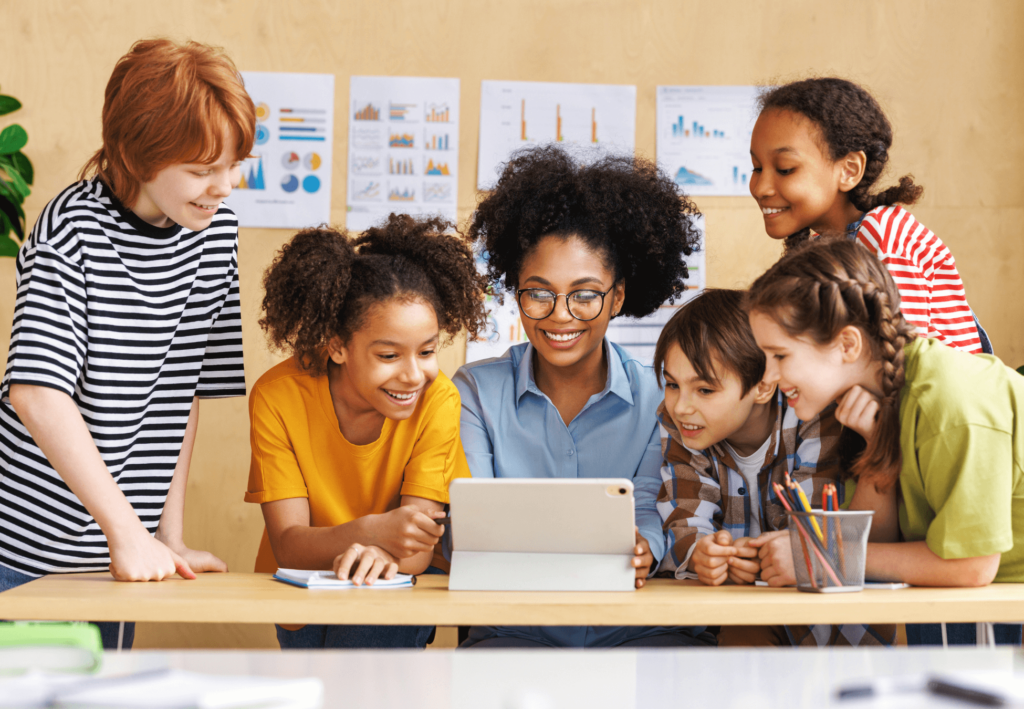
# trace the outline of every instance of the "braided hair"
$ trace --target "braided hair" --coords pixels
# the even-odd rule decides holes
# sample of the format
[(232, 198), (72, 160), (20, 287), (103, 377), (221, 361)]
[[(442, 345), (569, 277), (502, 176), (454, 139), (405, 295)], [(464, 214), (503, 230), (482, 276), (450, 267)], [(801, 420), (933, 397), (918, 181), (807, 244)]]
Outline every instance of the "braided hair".
[[(783, 110), (801, 114), (817, 125), (832, 160), (836, 161), (852, 152), (864, 151), (867, 159), (862, 180), (847, 194), (851, 202), (859, 211), (866, 212), (879, 206), (900, 203), (910, 205), (916, 202), (923, 192), (923, 187), (914, 183), (912, 174), (901, 177), (896, 185), (874, 194), (870, 191), (881, 175), (888, 161), (893, 139), (892, 127), (878, 103), (866, 90), (854, 83), (840, 78), (826, 77), (798, 81), (769, 89), (758, 98), (759, 114), (771, 110)], [(793, 248), (809, 238), (810, 230), (805, 229), (787, 238), (786, 249)]]
[(898, 478), (901, 467), (899, 397), (905, 379), (903, 347), (915, 337), (914, 328), (901, 315), (899, 291), (887, 269), (868, 249), (856, 242), (840, 238), (821, 238), (787, 253), (752, 285), (746, 296), (747, 311), (760, 311), (771, 317), (792, 337), (805, 335), (821, 346), (832, 342), (846, 326), (858, 327), (870, 345), (873, 357), (882, 367), (882, 397), (875, 434), (850, 470), (855, 476), (873, 480), (878, 490), (889, 490)]
[(328, 342), (337, 335), (346, 343), (363, 325), (368, 311), (373, 305), (394, 298), (424, 301), (432, 306), (442, 332), (450, 338), (465, 328), (472, 338), (486, 325), (483, 296), (487, 280), (478, 273), (471, 248), (458, 236), (446, 233), (455, 227), (441, 218), (416, 218), (406, 215), (391, 214), (386, 221), (355, 238), (325, 226), (301, 230), (284, 246), (264, 274), (263, 317), (258, 321), (274, 348), (292, 352), (302, 367), (314, 374), (321, 374), (327, 365), (322, 353)]
[(585, 165), (559, 145), (521, 149), (507, 163), (495, 187), (478, 206), (468, 231), (469, 240), (480, 241), (487, 256), (487, 271), (491, 283), (511, 292), (518, 286), (522, 261), (542, 239), (548, 236), (577, 237), (603, 259), (616, 280), (638, 287), (627, 287), (620, 315), (638, 318), (652, 313), (665, 301), (683, 293), (688, 272), (683, 257), (692, 254), (699, 246), (699, 232), (693, 222), (699, 210), (653, 162), (631, 156), (609, 156)]

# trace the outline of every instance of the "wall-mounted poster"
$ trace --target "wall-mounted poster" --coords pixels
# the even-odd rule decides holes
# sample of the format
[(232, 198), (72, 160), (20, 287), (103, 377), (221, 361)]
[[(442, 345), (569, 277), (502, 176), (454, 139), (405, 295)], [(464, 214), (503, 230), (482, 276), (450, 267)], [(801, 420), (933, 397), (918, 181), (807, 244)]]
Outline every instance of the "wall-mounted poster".
[(354, 231), (362, 231), (386, 218), (391, 212), (411, 214), (437, 214), (454, 221), (457, 217), (459, 138), (459, 79), (353, 76), (350, 80), (347, 228)]
[(334, 76), (326, 74), (308, 74), (265, 72), (242, 72), (246, 89), (256, 105), (256, 133), (252, 156), (243, 162), (241, 181), (226, 202), (237, 213), (241, 227), (286, 228), (302, 228), (330, 222), (330, 215), (333, 138)]

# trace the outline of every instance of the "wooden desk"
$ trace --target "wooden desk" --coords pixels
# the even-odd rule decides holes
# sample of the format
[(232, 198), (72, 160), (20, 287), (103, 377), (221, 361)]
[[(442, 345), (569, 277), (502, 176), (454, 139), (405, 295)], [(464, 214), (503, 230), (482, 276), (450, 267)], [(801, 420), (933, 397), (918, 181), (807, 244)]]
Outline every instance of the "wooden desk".
[(106, 573), (52, 575), (0, 594), (0, 619), (11, 619), (168, 622), (377, 624), (482, 625), (692, 625), (943, 622), (1024, 622), (1024, 584), (995, 584), (979, 589), (911, 589), (840, 594), (810, 594), (788, 589), (741, 586), (705, 587), (696, 582), (654, 579), (642, 591), (618, 593), (490, 592), (448, 592), (446, 576), (421, 575), (415, 589), (311, 591), (275, 582), (265, 574), (201, 574), (196, 581), (172, 580), (156, 583), (117, 583)]

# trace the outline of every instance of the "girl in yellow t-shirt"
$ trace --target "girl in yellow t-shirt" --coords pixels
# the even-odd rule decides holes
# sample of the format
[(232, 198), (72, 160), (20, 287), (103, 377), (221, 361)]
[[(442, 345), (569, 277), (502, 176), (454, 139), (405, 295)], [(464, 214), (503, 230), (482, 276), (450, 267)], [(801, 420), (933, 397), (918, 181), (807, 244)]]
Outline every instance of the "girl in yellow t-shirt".
[[(439, 370), (436, 355), (442, 332), (450, 337), (464, 328), (475, 334), (484, 323), (482, 278), (477, 272), (472, 251), (456, 236), (445, 234), (452, 226), (443, 220), (391, 215), (386, 222), (357, 238), (323, 227), (301, 231), (282, 250), (265, 274), (262, 326), (273, 345), (293, 355), (264, 374), (254, 386), (249, 399), (252, 456), (246, 501), (261, 504), (266, 526), (255, 569), (267, 573), (279, 568), (333, 569), (339, 578), (369, 584), (400, 572), (416, 574), (427, 570), (445, 528), (434, 520), (443, 517), (451, 479), (470, 476), (460, 438), (460, 399), (456, 387)], [(281, 648), (342, 647), (424, 647), (432, 627), (311, 625), (296, 629), (277, 626)]]

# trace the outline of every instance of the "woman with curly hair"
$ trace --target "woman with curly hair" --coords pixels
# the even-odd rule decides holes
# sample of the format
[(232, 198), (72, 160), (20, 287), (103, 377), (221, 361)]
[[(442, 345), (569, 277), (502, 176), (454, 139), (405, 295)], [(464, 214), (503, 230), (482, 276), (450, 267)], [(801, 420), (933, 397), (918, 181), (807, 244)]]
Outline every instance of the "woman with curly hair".
[[(483, 324), (483, 277), (477, 273), (471, 249), (457, 236), (445, 233), (453, 226), (443, 220), (394, 215), (357, 239), (325, 227), (303, 230), (285, 245), (265, 274), (262, 326), (274, 346), (293, 355), (260, 377), (249, 398), (252, 456), (246, 501), (261, 504), (266, 526), (256, 562), (256, 572), (273, 572), (276, 568), (329, 569), (358, 585), (404, 573), (417, 574), (427, 570), (445, 528), (434, 521), (444, 516), (451, 479), (470, 476), (459, 436), (460, 398), (455, 386), (439, 371), (436, 354), (443, 334), (448, 337), (464, 329), (475, 334)], [(307, 625), (299, 628), (278, 626), (277, 635), (282, 648), (424, 647), (432, 633), (432, 627)]]
[[(480, 204), (469, 229), (470, 239), (481, 241), (492, 286), (514, 292), (529, 342), (513, 346), (503, 356), (466, 365), (454, 377), (462, 398), (462, 438), (473, 477), (632, 478), (638, 529), (633, 563), (639, 588), (665, 553), (666, 543), (655, 501), (660, 487), (661, 449), (656, 411), (662, 397), (654, 372), (604, 336), (612, 317), (645, 317), (666, 300), (682, 293), (687, 272), (683, 258), (698, 247), (698, 234), (692, 222), (697, 210), (653, 163), (632, 157), (608, 157), (586, 166), (557, 145), (521, 151), (508, 163), (495, 188)], [(699, 645), (714, 641), (702, 628), (530, 627), (473, 627), (463, 646), (520, 647), (607, 647), (627, 645)]]
[(787, 250), (816, 233), (844, 233), (866, 246), (886, 265), (900, 290), (904, 317), (924, 336), (971, 353), (993, 353), (990, 343), (967, 302), (963, 284), (950, 249), (899, 204), (914, 205), (924, 190), (909, 175), (901, 177), (899, 183), (877, 193), (872, 191), (887, 164), (893, 140), (892, 127), (876, 100), (863, 88), (847, 80), (829, 77), (803, 80), (770, 89), (760, 99), (760, 113), (752, 134), (750, 150), (753, 164), (749, 190), (760, 206), (768, 236), (786, 241)]

